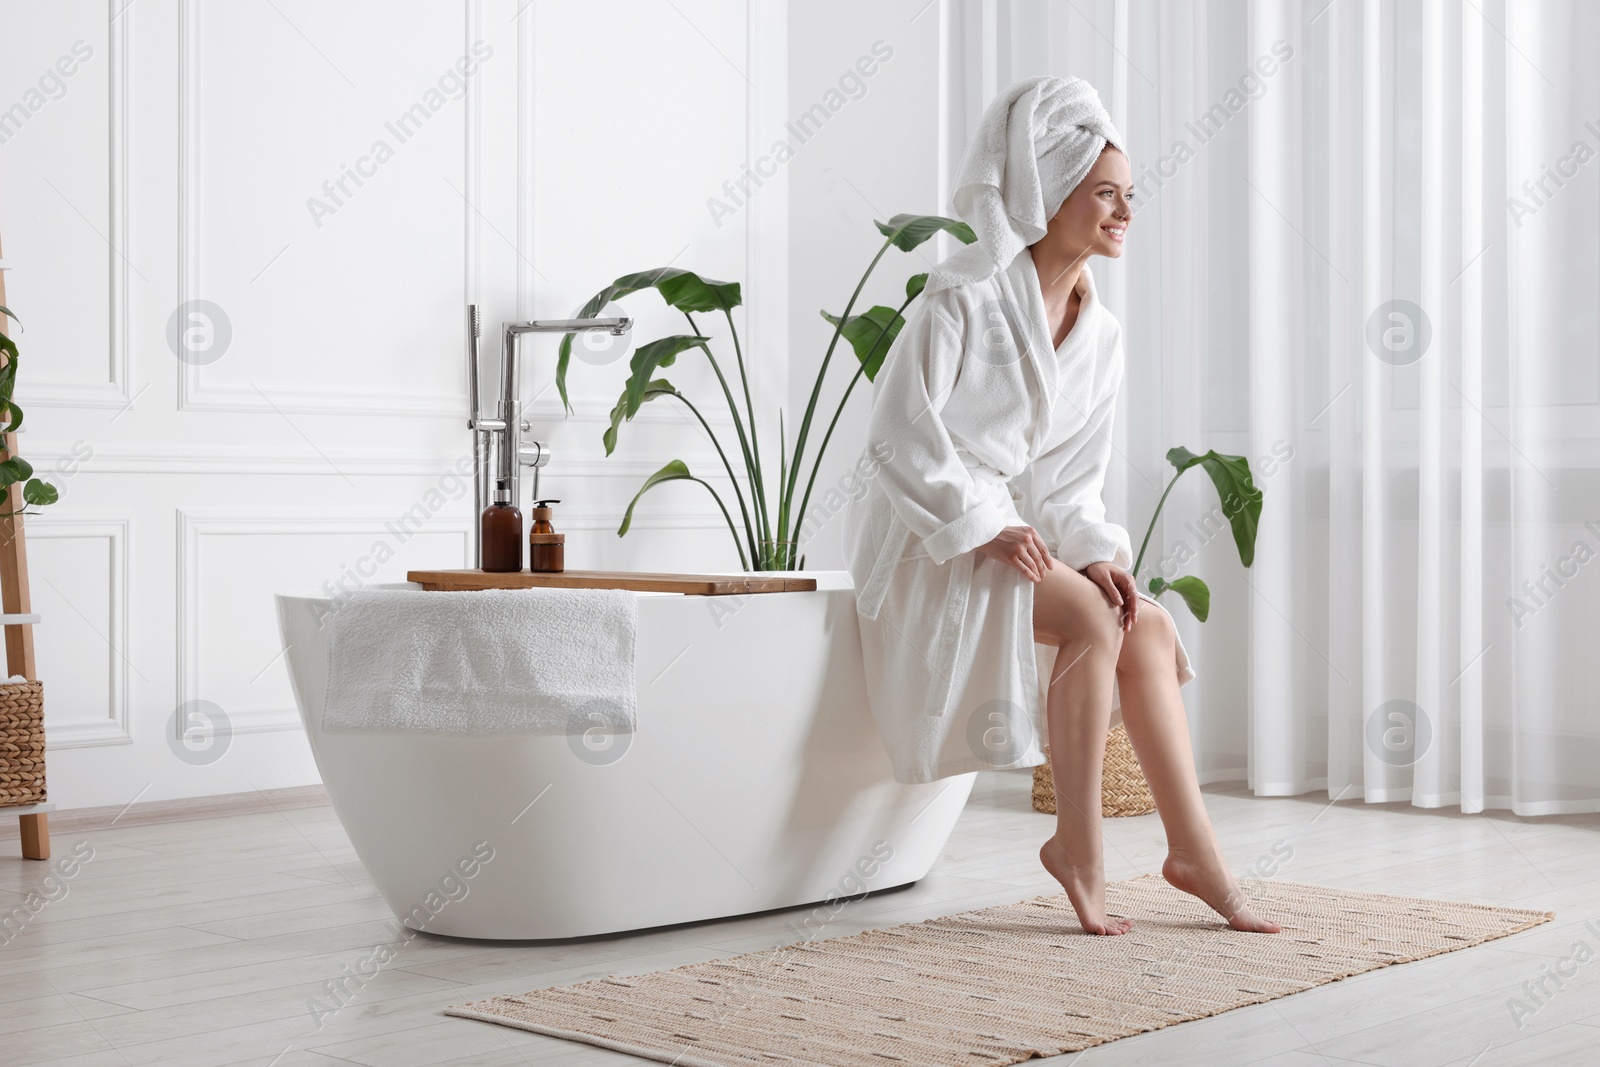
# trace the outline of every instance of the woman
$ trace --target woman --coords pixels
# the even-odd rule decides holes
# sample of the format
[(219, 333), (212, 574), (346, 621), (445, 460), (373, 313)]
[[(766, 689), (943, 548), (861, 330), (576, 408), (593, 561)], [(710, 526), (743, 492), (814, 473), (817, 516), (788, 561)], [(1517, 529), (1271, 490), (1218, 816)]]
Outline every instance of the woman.
[(1093, 88), (1081, 80), (1040, 76), (1016, 83), (989, 106), (961, 165), (951, 205), (978, 238), (937, 266), (877, 375), (867, 446), (878, 472), (846, 509), (844, 542), (855, 583), (871, 710), (900, 782), (926, 782), (968, 771), (1043, 764), (1039, 720), (1047, 726), (1058, 806), (1056, 833), (1040, 849), (1041, 864), (1062, 884), (1086, 933), (1121, 934), (1132, 924), (1106, 915), (1100, 825), (1100, 774), (1107, 733), (1119, 714), (1154, 795), (1170, 848), (1161, 872), (1169, 883), (1200, 898), (1240, 930), (1278, 932), (1278, 925), (1252, 914), (1227, 869), (1199, 791), (1179, 687), (1195, 676), (1169, 614), (1133, 584), (1128, 534), (1105, 519), (1101, 495), (1122, 368), (1121, 326), (1100, 303), (1087, 258), (1120, 256), (1134, 196), (1127, 155)]

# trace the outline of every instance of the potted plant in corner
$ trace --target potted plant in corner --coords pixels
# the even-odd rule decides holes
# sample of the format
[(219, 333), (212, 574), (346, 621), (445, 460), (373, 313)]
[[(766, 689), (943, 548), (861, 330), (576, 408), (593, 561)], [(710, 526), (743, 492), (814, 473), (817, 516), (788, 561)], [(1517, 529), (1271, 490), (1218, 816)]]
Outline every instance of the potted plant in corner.
[[(1171, 490), (1184, 473), (1198, 465), (1208, 473), (1220, 497), (1222, 515), (1228, 520), (1242, 566), (1252, 566), (1263, 496), (1253, 481), (1247, 460), (1241, 456), (1224, 454), (1211, 450), (1199, 455), (1182, 446), (1174, 446), (1165, 455), (1176, 469), (1153, 513), (1132, 569), (1135, 583), (1158, 518)], [(1145, 814), (1155, 810), (1154, 800), (1123, 726), (1119, 723), (1108, 734), (1102, 766), (1102, 815), (1108, 817)], [(1159, 575), (1149, 578), (1148, 591), (1158, 599), (1168, 590), (1178, 593), (1198, 620), (1205, 623), (1209, 615), (1210, 590), (1198, 576), (1184, 575), (1169, 579)], [(1045, 763), (1035, 766), (1031, 802), (1035, 810), (1052, 815), (1056, 812), (1055, 792), (1047, 745)]]

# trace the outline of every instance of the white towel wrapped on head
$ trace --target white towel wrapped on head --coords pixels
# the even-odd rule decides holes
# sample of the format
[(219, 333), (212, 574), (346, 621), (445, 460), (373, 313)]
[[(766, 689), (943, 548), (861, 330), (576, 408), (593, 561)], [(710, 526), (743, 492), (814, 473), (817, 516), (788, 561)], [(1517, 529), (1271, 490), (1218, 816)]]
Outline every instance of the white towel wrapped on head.
[(544, 589), (461, 591), (375, 590), (356, 592), (329, 613), (329, 672), (322, 726), (332, 732), (364, 730), (438, 733), (479, 736), (581, 733), (598, 725), (632, 733), (636, 723), (635, 647), (637, 627), (637, 594), (630, 590), (548, 588)]
[(930, 271), (927, 291), (987, 278), (1007, 267), (1021, 250), (1046, 236), (1048, 222), (1074, 188), (1083, 180), (1107, 144), (1127, 152), (1094, 87), (1081, 78), (1045, 75), (1021, 79), (988, 105), (962, 159), (949, 208), (973, 228), (978, 242), (961, 248)]

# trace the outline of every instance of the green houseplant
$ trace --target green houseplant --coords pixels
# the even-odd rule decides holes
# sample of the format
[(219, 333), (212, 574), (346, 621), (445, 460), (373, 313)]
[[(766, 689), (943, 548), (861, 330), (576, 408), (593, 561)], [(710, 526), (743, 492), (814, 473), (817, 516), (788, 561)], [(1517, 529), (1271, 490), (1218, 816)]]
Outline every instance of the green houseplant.
[[(0, 454), (5, 457), (0, 463), (0, 506), (8, 504), (15, 505), (11, 498), (12, 486), (23, 482), (21, 494), (25, 505), (43, 506), (53, 503), (58, 499), (58, 491), (53, 485), (33, 476), (33, 468), (27, 461), (4, 447), (13, 441), (9, 436), (0, 441)], [(13, 398), (19, 359), (18, 348), (5, 329), (7, 318), (21, 322), (8, 308), (0, 305), (0, 417), (5, 423), (0, 432), (8, 436), (22, 426), (24, 414)], [(11, 515), (28, 513), (14, 510), (4, 514)]]
[[(1242, 456), (1222, 454), (1212, 450), (1198, 455), (1182, 446), (1174, 446), (1165, 455), (1176, 471), (1158, 502), (1143, 540), (1132, 571), (1135, 582), (1157, 520), (1168, 495), (1183, 473), (1198, 465), (1207, 471), (1219, 494), (1223, 515), (1228, 519), (1242, 565), (1248, 568), (1252, 565), (1259, 520), (1263, 499), (1261, 491), (1254, 485), (1247, 460)], [(1203, 623), (1209, 616), (1210, 590), (1199, 577), (1185, 575), (1170, 580), (1157, 576), (1150, 579), (1148, 586), (1150, 593), (1158, 598), (1168, 589), (1180, 595), (1192, 613)]]
[[(619, 277), (585, 303), (579, 317), (592, 317), (611, 301), (651, 288), (687, 319), (690, 332), (661, 338), (638, 347), (632, 355), (629, 375), (603, 437), (607, 456), (614, 450), (621, 422), (633, 419), (644, 403), (666, 396), (684, 404), (710, 436), (733, 487), (743, 526), (742, 536), (722, 498), (710, 484), (695, 476), (683, 461), (674, 459), (648, 477), (630, 502), (617, 534), (626, 535), (638, 499), (659, 484), (686, 479), (705, 485), (721, 509), (746, 571), (804, 569), (804, 557), (795, 558), (805, 514), (820, 462), (846, 401), (863, 374), (871, 381), (904, 321), (903, 311), (925, 286), (927, 273), (915, 274), (905, 283), (905, 299), (897, 309), (878, 305), (859, 315), (850, 314), (870, 275), (891, 246), (909, 252), (943, 230), (969, 245), (977, 238), (965, 223), (943, 217), (902, 214), (874, 225), (886, 238), (856, 286), (841, 315), (821, 314), (835, 328), (819, 369), (792, 452), (787, 451), (781, 412), (779, 418), (779, 471), (772, 508), (759, 447), (744, 358), (730, 311), (741, 303), (739, 283), (715, 281), (683, 269), (658, 268)], [(718, 379), (737, 434), (744, 483), (751, 489), (747, 502), (738, 472), (698, 407), (656, 372), (691, 349), (703, 350)], [(792, 504), (823, 381), (841, 336), (851, 345), (859, 363), (817, 449), (798, 509)], [(721, 312), (731, 334), (744, 408), (743, 416), (733, 388), (693, 315)], [(575, 334), (562, 337), (555, 379), (565, 408), (570, 411), (565, 380)]]

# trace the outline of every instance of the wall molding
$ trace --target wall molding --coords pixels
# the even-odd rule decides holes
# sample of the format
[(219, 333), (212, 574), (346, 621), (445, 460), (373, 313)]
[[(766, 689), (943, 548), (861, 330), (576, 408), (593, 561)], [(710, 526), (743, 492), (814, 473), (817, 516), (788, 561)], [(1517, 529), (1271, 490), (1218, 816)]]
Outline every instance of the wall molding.
[[(29, 442), (26, 452), (39, 476), (58, 484), (83, 475), (110, 474), (324, 475), (330, 477), (345, 475), (398, 476), (444, 478), (458, 461), (466, 461), (470, 488), (470, 453), (465, 451), (453, 457), (445, 453), (432, 455), (350, 450), (325, 450), (321, 453), (303, 449), (211, 448), (202, 453), (182, 447), (158, 448), (101, 444), (86, 460), (74, 453), (71, 446), (56, 442)], [(559, 456), (542, 476), (641, 480), (660, 469), (666, 458), (577, 457)], [(699, 453), (676, 451), (670, 457), (681, 459), (700, 477), (727, 480), (720, 457), (714, 451)], [(75, 464), (72, 474), (65, 474), (61, 464)]]
[(26, 398), (27, 406), (88, 408), (125, 408), (132, 402), (129, 393), (130, 370), (129, 339), (130, 292), (127, 256), (130, 236), (127, 138), (129, 101), (129, 27), (133, 14), (125, 0), (107, 0), (108, 125), (109, 213), (110, 248), (109, 252), (108, 381), (89, 382), (55, 379), (29, 374), (19, 390), (19, 402)]
[[(378, 388), (362, 392), (371, 402), (362, 402), (347, 394), (307, 389), (277, 389), (270, 398), (251, 385), (204, 383), (201, 366), (179, 360), (177, 406), (178, 410), (275, 413), (283, 411), (348, 415), (463, 417), (469, 402), (464, 388), (457, 394)], [(178, 0), (178, 102), (178, 306), (203, 296), (200, 234), (203, 197), (200, 162), (203, 149), (201, 117), (202, 50), (201, 0)], [(479, 132), (474, 126), (478, 111), (469, 107), (464, 125), (464, 144), (469, 154), (475, 153)], [(468, 226), (465, 235), (467, 252), (464, 273), (470, 278), (477, 255), (477, 230)], [(464, 0), (465, 24), (469, 34), (475, 26), (480, 0)]]
[[(103, 722), (51, 724), (46, 716), (46, 750), (55, 750), (133, 744), (130, 726), (130, 661), (125, 647), (129, 628), (130, 597), (129, 542), (130, 520), (126, 517), (57, 517), (44, 512), (28, 521), (28, 536), (32, 539), (104, 538), (109, 544), (108, 611), (106, 639), (111, 653), (107, 715)], [(37, 579), (48, 583), (48, 577), (40, 574)], [(43, 678), (48, 693), (50, 678)]]
[[(467, 394), (441, 396), (376, 390), (366, 394), (379, 398), (379, 403), (358, 403), (347, 395), (302, 389), (268, 388), (231, 384), (201, 384), (198, 366), (179, 362), (179, 408), (185, 410), (236, 413), (348, 415), (403, 418), (428, 417), (459, 419), (464, 425), (469, 405)], [(589, 411), (566, 411), (558, 397), (524, 404), (523, 418), (534, 423), (609, 425), (611, 398), (571, 394), (573, 402), (591, 405)], [(630, 422), (636, 424), (673, 424), (680, 421), (699, 426), (687, 410), (673, 410), (671, 405), (657, 402), (643, 406)], [(725, 410), (702, 408), (702, 414), (713, 427), (733, 429), (733, 416)], [(465, 364), (465, 348), (456, 356)]]
[(349, 395), (302, 389), (282, 389), (262, 390), (257, 387), (234, 384), (204, 384), (201, 379), (202, 367), (180, 362), (178, 406), (180, 410), (237, 413), (258, 413), (277, 414), (281, 412), (365, 416), (464, 418), (468, 403), (465, 393), (460, 396), (373, 389), (362, 394), (376, 398), (376, 403), (358, 403)]
[[(359, 395), (314, 389), (275, 387), (265, 390), (249, 384), (206, 382), (202, 366), (179, 361), (177, 380), (178, 410), (235, 413), (282, 413), (409, 418), (466, 418), (468, 394), (388, 389), (365, 390)], [(178, 304), (203, 296), (200, 238), (203, 197), (200, 177), (202, 53), (201, 0), (179, 0)], [(518, 18), (517, 197), (515, 302), (518, 319), (531, 317), (535, 294), (531, 252), (534, 242), (535, 206), (531, 186), (535, 133), (534, 74), (536, 9), (530, 4)], [(483, 137), (479, 87), (470, 81), (464, 101), (464, 178), (470, 196), (478, 197)], [(528, 421), (609, 425), (612, 397), (573, 397), (596, 405), (589, 413), (567, 412), (556, 395), (523, 406)], [(462, 288), (464, 303), (480, 301), (481, 219), (470, 202), (463, 205), (464, 266)], [(699, 424), (686, 412), (667, 405), (649, 404), (630, 421), (648, 425)], [(744, 348), (755, 353), (762, 320), (778, 313), (783, 301), (770, 301), (774, 310), (763, 315), (746, 303)], [(760, 257), (756, 223), (750, 222), (747, 243), (747, 290), (755, 292)], [(465, 46), (475, 43), (481, 26), (481, 0), (463, 0)], [(733, 414), (706, 404), (701, 413), (712, 427), (733, 429)], [(497, 359), (498, 332), (485, 325), (484, 352), (491, 361)], [(124, 388), (103, 405), (123, 407), (129, 402)], [(754, 375), (751, 394), (760, 400), (763, 378)], [(747, 134), (747, 155), (755, 152), (753, 123)], [(464, 348), (454, 357), (465, 362)]]
[(536, 72), (538, 4), (518, 2), (516, 55), (518, 66), (516, 86), (516, 161), (518, 178), (516, 196), (516, 248), (517, 258), (514, 296), (516, 317), (523, 320), (532, 317), (535, 299), (534, 271), (529, 257), (535, 242), (535, 208), (533, 175), (535, 159), (537, 100)]

